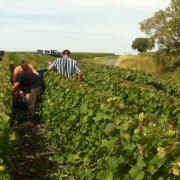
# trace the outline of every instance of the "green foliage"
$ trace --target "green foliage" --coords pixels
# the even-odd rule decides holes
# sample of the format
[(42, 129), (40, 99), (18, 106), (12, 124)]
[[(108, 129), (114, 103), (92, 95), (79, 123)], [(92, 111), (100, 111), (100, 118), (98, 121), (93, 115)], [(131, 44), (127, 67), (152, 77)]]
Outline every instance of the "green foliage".
[(154, 40), (152, 43), (151, 39), (147, 38), (137, 38), (133, 41), (132, 46), (132, 47), (134, 50), (138, 50), (138, 52), (146, 52), (148, 50), (152, 50), (150, 49), (154, 48)]
[(48, 138), (57, 148), (57, 153), (54, 158), (60, 165), (59, 178), (73, 177), (83, 179), (117, 179), (121, 177), (123, 179), (144, 179), (173, 178), (174, 176), (171, 170), (173, 167), (171, 163), (176, 161), (179, 150), (178, 136), (179, 132), (175, 124), (179, 121), (179, 107), (174, 99), (149, 87), (131, 82), (123, 81), (120, 77), (138, 81), (137, 75), (139, 75), (140, 81), (153, 78), (133, 71), (131, 75), (129, 70), (122, 72), (118, 69), (97, 65), (92, 65), (84, 63), (80, 65), (84, 70), (85, 82), (78, 82), (74, 79), (68, 80), (56, 74), (52, 73), (46, 76), (46, 90), (42, 106), (42, 116), (46, 127), (48, 131)]
[(164, 69), (164, 72), (169, 72), (176, 71), (177, 68), (180, 67), (180, 57), (179, 55), (171, 54), (161, 51), (157, 52), (156, 51), (155, 57), (154, 55), (156, 62), (157, 62), (162, 65), (163, 65)]
[[(122, 69), (118, 67), (116, 68), (108, 66), (98, 65), (97, 64), (92, 66), (91, 64), (87, 63), (81, 63), (81, 69), (88, 69), (83, 72), (88, 76), (86, 76), (86, 80), (91, 74), (91, 72), (94, 72), (95, 73), (93, 77), (92, 75), (92, 81), (90, 78), (88, 79), (88, 83), (92, 82), (95, 84), (99, 84), (99, 82), (103, 82), (104, 79), (107, 79), (110, 87), (110, 85), (112, 81), (110, 80), (115, 78), (117, 81), (117, 86), (120, 86), (120, 83), (122, 83), (126, 84), (126, 80), (127, 81), (129, 81), (127, 83), (134, 82), (135, 86), (141, 84), (148, 85), (148, 87), (152, 87), (152, 86), (148, 84), (152, 83), (156, 83), (161, 85), (162, 86), (163, 86), (165, 93), (166, 93), (171, 96), (178, 97), (179, 99), (180, 95), (180, 86), (175, 84), (168, 83), (167, 81), (161, 81), (157, 80), (150, 74), (149, 74), (135, 70), (127, 69)], [(100, 80), (98, 82), (98, 79), (102, 79)], [(97, 78), (97, 81), (94, 80)]]
[(9, 75), (9, 71), (8, 66), (9, 68), (9, 63), (7, 55), (5, 55), (4, 59), (0, 64), (0, 70), (1, 68), (0, 75), (0, 120), (0, 179), (10, 179), (10, 177), (8, 174), (8, 169), (6, 166), (7, 164), (11, 164), (12, 163), (10, 157), (13, 151), (13, 145), (12, 143), (15, 139), (15, 135), (13, 131), (14, 130), (10, 128), (10, 123), (11, 103), (10, 84)]
[(179, 84), (180, 82), (180, 68), (177, 68), (179, 69), (175, 69), (177, 70), (173, 72), (168, 72), (163, 74), (161, 77), (162, 79), (167, 80), (167, 79), (171, 82), (173, 82)]
[(166, 51), (166, 52), (175, 53), (177, 54), (180, 53), (180, 31), (179, 33), (180, 25), (180, 1), (178, 0), (171, 0), (169, 7), (164, 10), (159, 10), (161, 11), (156, 12), (154, 16), (148, 19), (143, 21), (140, 25), (141, 25), (141, 30), (145, 33), (154, 41), (158, 43), (159, 47), (159, 49)]
[[(45, 79), (46, 89), (39, 112), (42, 116), (42, 120), (46, 128), (49, 141), (55, 146), (57, 151), (53, 158), (54, 161), (58, 162), (60, 168), (56, 175), (61, 179), (69, 179), (73, 178), (86, 179), (174, 179), (180, 174), (180, 169), (179, 165), (180, 159), (179, 155), (180, 147), (179, 140), (180, 134), (179, 130), (180, 126), (180, 104), (179, 100), (180, 94), (180, 86), (170, 84), (165, 81), (159, 81), (155, 79), (149, 74), (144, 73), (127, 69), (123, 69), (95, 64), (79, 62), (78, 63), (83, 71), (84, 78), (84, 82), (78, 82), (74, 76), (72, 79), (67, 79), (55, 73), (47, 73)], [(2, 72), (2, 77), (0, 86), (2, 94), (1, 100), (3, 104), (0, 115), (3, 119), (0, 123), (0, 140), (2, 138), (3, 145), (0, 144), (0, 157), (4, 161), (0, 160), (0, 177), (9, 178), (6, 169), (5, 165), (8, 159), (14, 136), (12, 131), (9, 127), (8, 116), (11, 112), (9, 107), (11, 100), (8, 69), (4, 68)], [(9, 55), (16, 65), (24, 58), (31, 62), (36, 68), (42, 68), (47, 61), (52, 61), (52, 57), (46, 56), (42, 56), (32, 53), (17, 53), (13, 55)], [(162, 84), (166, 92), (158, 91), (149, 84), (151, 82)], [(6, 58), (2, 65), (2, 67), (8, 67)]]
[(10, 63), (15, 64), (16, 64), (17, 66), (18, 62), (20, 62), (20, 59), (18, 55), (16, 54), (18, 53), (12, 52), (10, 53), (8, 53)]

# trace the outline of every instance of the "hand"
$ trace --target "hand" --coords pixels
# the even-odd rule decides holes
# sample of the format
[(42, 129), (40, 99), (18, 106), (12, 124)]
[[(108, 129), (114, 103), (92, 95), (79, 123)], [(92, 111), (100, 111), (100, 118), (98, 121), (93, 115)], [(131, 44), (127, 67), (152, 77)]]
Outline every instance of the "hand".
[(28, 101), (30, 97), (30, 94), (26, 94), (26, 100)]
[(83, 81), (83, 77), (82, 73), (78, 73), (78, 78), (77, 78), (79, 81)]
[(50, 62), (48, 62), (48, 66), (47, 69), (50, 70), (51, 70), (51, 67), (52, 63)]
[(24, 96), (24, 92), (21, 90), (20, 89), (19, 94), (20, 96)]

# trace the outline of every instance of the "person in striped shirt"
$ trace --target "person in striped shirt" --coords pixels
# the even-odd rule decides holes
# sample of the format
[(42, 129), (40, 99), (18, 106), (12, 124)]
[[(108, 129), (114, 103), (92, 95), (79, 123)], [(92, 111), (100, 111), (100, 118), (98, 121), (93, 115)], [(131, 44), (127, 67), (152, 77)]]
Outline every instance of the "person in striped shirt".
[(75, 60), (73, 60), (70, 56), (70, 51), (68, 50), (64, 50), (62, 54), (63, 56), (60, 58), (55, 59), (55, 60), (51, 65), (51, 62), (48, 66), (48, 70), (54, 70), (68, 78), (72, 78), (70, 77), (75, 73), (77, 73), (78, 77), (78, 80), (82, 80), (82, 75), (81, 71), (77, 65)]

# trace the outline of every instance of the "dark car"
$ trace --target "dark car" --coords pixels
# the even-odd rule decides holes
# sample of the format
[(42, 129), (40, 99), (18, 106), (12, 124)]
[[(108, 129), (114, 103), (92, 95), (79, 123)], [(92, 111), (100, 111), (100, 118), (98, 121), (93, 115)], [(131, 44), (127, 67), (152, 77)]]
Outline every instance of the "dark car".
[(1, 61), (3, 57), (5, 52), (1, 50), (0, 53), (0, 61)]
[(51, 56), (56, 57), (61, 57), (61, 53), (59, 51), (55, 50), (51, 50)]

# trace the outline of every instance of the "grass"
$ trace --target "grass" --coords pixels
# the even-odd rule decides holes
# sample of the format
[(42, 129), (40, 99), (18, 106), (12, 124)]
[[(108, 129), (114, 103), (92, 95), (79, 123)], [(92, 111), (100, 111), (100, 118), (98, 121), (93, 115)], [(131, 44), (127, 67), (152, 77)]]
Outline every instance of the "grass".
[(71, 55), (72, 58), (76, 60), (88, 59), (92, 59), (97, 57), (101, 58), (99, 57), (107, 57), (108, 55), (108, 57), (116, 55), (112, 53), (97, 53), (91, 52), (93, 53), (83, 52), (72, 52)]
[(102, 57), (88, 58), (80, 60), (82, 61), (87, 61), (91, 63), (102, 64), (106, 64), (106, 62), (113, 59), (117, 59), (119, 57), (116, 55), (110, 55), (112, 56), (106, 56)]
[(122, 68), (126, 68), (130, 69), (137, 70), (152, 74), (155, 78), (162, 80), (166, 80), (168, 82), (178, 84), (176, 83), (180, 83), (180, 68), (175, 69), (177, 70), (166, 72), (168, 71), (164, 72), (164, 69), (162, 65), (156, 63), (155, 58), (154, 60), (153, 55), (149, 54), (142, 54), (138, 55), (122, 55), (117, 61), (116, 66), (118, 66)]
[(136, 70), (145, 71), (143, 72), (154, 74), (161, 73), (161, 68), (155, 61), (152, 56), (148, 55), (137, 55), (139, 56), (133, 55), (122, 55), (117, 61), (116, 66), (118, 66), (122, 68), (126, 68)]
[(164, 80), (168, 80), (167, 81), (179, 84), (180, 82), (180, 68), (179, 68), (177, 69), (176, 70), (176, 71), (164, 73), (165, 74), (160, 74), (159, 78)]

